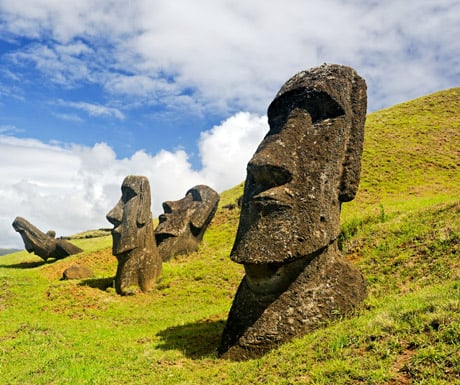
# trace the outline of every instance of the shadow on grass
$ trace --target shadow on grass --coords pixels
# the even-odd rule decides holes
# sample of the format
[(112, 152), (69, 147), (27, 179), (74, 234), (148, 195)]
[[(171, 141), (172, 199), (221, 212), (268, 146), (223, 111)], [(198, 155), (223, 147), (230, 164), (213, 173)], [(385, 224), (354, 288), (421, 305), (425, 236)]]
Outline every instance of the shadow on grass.
[(40, 261), (28, 261), (22, 262), (15, 264), (4, 265), (0, 265), (0, 268), (4, 268), (21, 269), (28, 269), (38, 267), (44, 265), (45, 263), (49, 263), (42, 260)]
[(103, 278), (87, 279), (82, 280), (79, 284), (79, 286), (87, 286), (105, 291), (109, 288), (115, 287), (114, 286), (114, 281), (115, 277), (107, 277)]
[(157, 333), (157, 336), (161, 338), (162, 342), (157, 348), (164, 350), (181, 350), (187, 358), (198, 359), (206, 357), (215, 358), (225, 324), (225, 320), (211, 320), (207, 319), (184, 325), (171, 327)]

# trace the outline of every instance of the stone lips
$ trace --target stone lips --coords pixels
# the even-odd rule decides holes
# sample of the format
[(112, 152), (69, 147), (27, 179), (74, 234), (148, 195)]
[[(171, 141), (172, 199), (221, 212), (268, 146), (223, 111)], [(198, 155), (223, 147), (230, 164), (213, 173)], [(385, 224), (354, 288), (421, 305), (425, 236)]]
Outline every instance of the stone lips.
[(366, 283), (364, 278), (358, 270), (338, 254), (335, 244), (309, 262), (287, 289), (277, 296), (261, 296), (256, 294), (248, 288), (246, 277), (241, 283), (231, 309), (219, 349), (219, 353), (221, 357), (237, 361), (257, 358), (283, 343), (316, 329), (336, 317), (352, 314), (358, 306), (366, 297)]

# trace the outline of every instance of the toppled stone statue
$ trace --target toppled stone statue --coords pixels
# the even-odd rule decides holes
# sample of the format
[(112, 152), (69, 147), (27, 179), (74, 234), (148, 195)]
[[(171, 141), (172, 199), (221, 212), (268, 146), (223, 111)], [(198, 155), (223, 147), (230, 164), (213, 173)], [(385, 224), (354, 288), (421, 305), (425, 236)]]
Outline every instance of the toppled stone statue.
[(232, 261), (245, 265), (245, 274), (234, 299), (223, 334), (219, 351), (220, 356), (235, 360), (242, 360), (260, 356), (280, 344), (317, 328), (335, 316), (349, 314), (362, 302), (366, 295), (366, 284), (362, 274), (339, 253), (337, 246), (341, 204), (353, 199), (358, 189), (367, 102), (366, 83), (352, 68), (338, 65), (324, 65), (296, 74), (284, 84), (268, 108), (270, 130), (249, 162), (238, 231), (231, 254)]
[(162, 270), (162, 262), (157, 249), (154, 238), (151, 208), (151, 193), (148, 179), (143, 176), (128, 175), (124, 180), (121, 187), (122, 196), (117, 204), (106, 216), (107, 220), (114, 225), (112, 232), (113, 244), (112, 253), (119, 260), (115, 280), (115, 288), (118, 294), (125, 295), (135, 294), (140, 291), (145, 292), (151, 290), (154, 284), (161, 274)]
[(45, 234), (25, 219), (21, 217), (16, 217), (12, 225), (15, 230), (21, 235), (26, 249), (29, 253), (34, 253), (45, 261), (46, 261), (50, 258), (61, 259), (71, 255), (79, 253), (83, 251), (82, 249), (63, 239), (55, 239), (55, 231), (49, 231)]
[(190, 253), (197, 249), (209, 224), (214, 216), (220, 199), (219, 194), (211, 188), (205, 185), (197, 185), (187, 191), (185, 197), (177, 201), (168, 201), (163, 203), (164, 214), (159, 215), (159, 224), (155, 230), (155, 236), (159, 251), (163, 261), (166, 261), (177, 255)]

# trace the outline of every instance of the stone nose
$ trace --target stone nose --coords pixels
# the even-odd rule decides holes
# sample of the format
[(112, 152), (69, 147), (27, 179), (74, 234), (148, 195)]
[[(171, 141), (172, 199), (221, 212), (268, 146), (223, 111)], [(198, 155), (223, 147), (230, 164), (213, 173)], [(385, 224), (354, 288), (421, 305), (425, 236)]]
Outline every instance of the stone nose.
[(257, 189), (257, 193), (276, 187), (284, 185), (292, 180), (292, 173), (285, 167), (281, 165), (277, 165), (266, 163), (261, 164), (254, 162), (249, 162), (247, 167), (248, 177), (253, 180), (258, 187)]
[(123, 213), (123, 203), (121, 199), (114, 208), (107, 213), (106, 218), (108, 221), (116, 227), (120, 225), (122, 221)]

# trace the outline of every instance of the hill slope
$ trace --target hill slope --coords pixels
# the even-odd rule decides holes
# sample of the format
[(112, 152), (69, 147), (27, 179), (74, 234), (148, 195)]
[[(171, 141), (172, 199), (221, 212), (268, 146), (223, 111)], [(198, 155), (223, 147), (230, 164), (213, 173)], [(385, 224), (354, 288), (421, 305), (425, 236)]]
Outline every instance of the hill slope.
[(397, 105), (391, 108), (373, 113), (367, 116), (365, 141), (362, 168), (361, 193), (372, 199), (394, 196), (431, 195), (445, 192), (460, 185), (460, 175), (458, 171), (460, 164), (460, 88), (453, 88)]
[[(244, 270), (228, 258), (238, 224), (239, 210), (223, 207), (235, 202), (242, 192), (242, 184), (223, 193), (218, 211), (198, 252), (164, 264), (163, 278), (152, 293), (131, 297), (118, 297), (111, 286), (117, 263), (110, 250), (111, 237), (74, 240), (86, 252), (54, 263), (45, 263), (23, 251), (0, 258), (0, 377), (5, 384), (107, 384), (242, 384), (255, 383), (278, 384), (406, 384), (410, 383), (451, 384), (460, 382), (460, 265), (460, 182), (459, 167), (460, 88), (455, 88), (370, 114), (367, 121), (361, 187), (355, 201), (344, 205), (340, 244), (344, 254), (364, 272), (369, 284), (369, 296), (362, 311), (353, 318), (335, 321), (327, 327), (283, 346), (260, 359), (239, 363), (217, 359), (215, 352), (231, 302)], [(95, 272), (96, 278), (80, 282), (58, 281), (65, 267), (75, 262), (88, 264)]]

